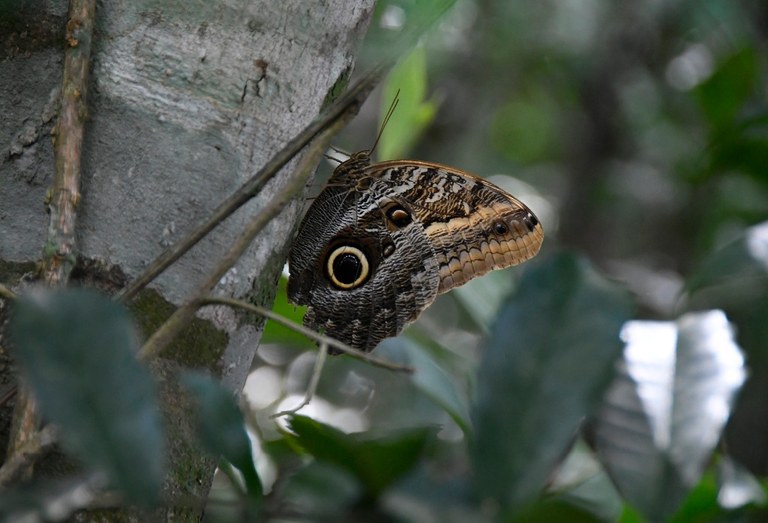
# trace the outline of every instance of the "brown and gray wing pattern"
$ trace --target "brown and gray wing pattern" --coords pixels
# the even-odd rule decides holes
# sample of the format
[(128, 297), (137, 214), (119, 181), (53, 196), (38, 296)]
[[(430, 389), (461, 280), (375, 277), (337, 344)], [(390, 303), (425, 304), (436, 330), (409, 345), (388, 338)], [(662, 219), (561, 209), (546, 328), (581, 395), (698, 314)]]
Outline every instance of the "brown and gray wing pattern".
[(303, 323), (361, 350), (370, 351), (383, 339), (399, 334), (406, 324), (414, 320), (439, 294), (490, 271), (521, 263), (537, 254), (543, 239), (543, 229), (537, 218), (522, 202), (489, 182), (454, 168), (416, 161), (398, 161), (370, 164), (368, 151), (361, 151), (336, 169), (327, 186), (313, 202), (303, 220), (289, 257), (290, 276), (288, 287), (289, 298), (293, 303), (309, 305)]
[[(288, 290), (289, 299), (294, 303), (309, 305), (304, 321), (306, 325), (361, 350), (370, 351), (383, 339), (399, 334), (407, 323), (412, 320), (437, 297), (439, 282), (439, 270), (434, 252), (423, 228), (415, 220), (402, 228), (387, 227), (376, 186), (362, 192), (329, 185), (313, 203), (303, 221), (289, 258), (290, 276)], [(352, 289), (339, 289), (330, 282), (325, 265), (329, 251), (339, 245), (351, 245), (363, 252), (370, 264), (370, 275), (364, 283)]]
[(440, 294), (490, 271), (519, 264), (537, 255), (543, 240), (543, 228), (531, 210), (516, 198), (490, 182), (453, 168), (436, 164), (408, 160), (378, 163), (370, 166), (362, 172), (389, 186), (390, 197), (403, 201), (412, 207), (416, 220), (422, 224), (435, 253), (440, 270)]

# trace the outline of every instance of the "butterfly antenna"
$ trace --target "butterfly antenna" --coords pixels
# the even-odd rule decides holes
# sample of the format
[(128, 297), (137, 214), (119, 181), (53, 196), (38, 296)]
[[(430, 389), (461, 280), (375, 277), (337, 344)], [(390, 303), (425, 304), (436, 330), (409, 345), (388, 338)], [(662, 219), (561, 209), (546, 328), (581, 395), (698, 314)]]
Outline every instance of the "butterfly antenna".
[(340, 159), (334, 156), (326, 154), (324, 154), (324, 156), (327, 160), (338, 163), (339, 164), (343, 163)]
[(351, 157), (350, 153), (331, 145), (327, 147), (332, 150), (336, 155), (325, 154), (324, 156), (329, 160), (336, 161), (339, 165)]
[(400, 90), (398, 89), (392, 102), (389, 108), (384, 117), (380, 128), (376, 138), (373, 145), (369, 151), (369, 154), (372, 154), (378, 144), (381, 137), (382, 137), (383, 133), (399, 102), (399, 96)]

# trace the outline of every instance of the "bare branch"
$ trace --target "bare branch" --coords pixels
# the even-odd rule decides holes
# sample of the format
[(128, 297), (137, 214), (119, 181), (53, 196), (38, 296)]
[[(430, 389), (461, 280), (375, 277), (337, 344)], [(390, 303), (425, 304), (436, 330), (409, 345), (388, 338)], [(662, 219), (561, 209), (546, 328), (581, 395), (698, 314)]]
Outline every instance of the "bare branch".
[(55, 172), (53, 184), (48, 195), (48, 204), (50, 215), (48, 239), (43, 252), (43, 278), (49, 286), (65, 285), (76, 260), (75, 240), (76, 208), (80, 199), (81, 152), (86, 114), (86, 98), (90, 60), (92, 33), (94, 24), (96, 0), (72, 0), (66, 30), (66, 46), (60, 111), (56, 129), (55, 152)]
[[(47, 203), (50, 215), (47, 240), (43, 249), (42, 266), (42, 276), (47, 285), (52, 287), (65, 286), (76, 260), (75, 241), (76, 210), (80, 197), (81, 153), (86, 113), (86, 97), (90, 64), (91, 44), (95, 15), (96, 0), (71, 0), (66, 32), (66, 44), (61, 95), (61, 105), (56, 129), (55, 154), (55, 172), (52, 186), (47, 195)], [(30, 443), (34, 442), (40, 422), (40, 417), (36, 402), (27, 388), (22, 386), (18, 391), (12, 426), (12, 433), (9, 439), (8, 454), (12, 459)], [(28, 474), (34, 460), (24, 460)]]

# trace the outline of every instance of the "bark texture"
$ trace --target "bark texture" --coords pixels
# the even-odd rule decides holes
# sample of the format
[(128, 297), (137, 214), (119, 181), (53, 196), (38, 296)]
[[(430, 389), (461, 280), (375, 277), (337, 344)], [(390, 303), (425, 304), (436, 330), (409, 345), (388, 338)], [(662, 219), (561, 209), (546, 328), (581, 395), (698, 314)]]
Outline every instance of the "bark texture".
[[(73, 277), (112, 290), (119, 288), (248, 178), (274, 153), (316, 116), (328, 94), (348, 76), (373, 8), (373, 0), (332, 0), (308, 3), (302, 0), (224, 0), (205, 2), (178, 0), (106, 0), (98, 2), (92, 54), (93, 58), (82, 155), (82, 177), (76, 236), (80, 261)], [(67, 4), (61, 0), (27, 0), (20, 9), (0, 10), (0, 188), (0, 281), (14, 286), (40, 257), (45, 243), (48, 218), (44, 209), (45, 194), (55, 170), (50, 135), (55, 121), (62, 73)], [(204, 499), (214, 465), (194, 451), (184, 398), (176, 391), (172, 375), (183, 366), (205, 367), (221, 377), (228, 386), (238, 391), (244, 383), (261, 331), (224, 308), (211, 312), (189, 329), (184, 338), (153, 363), (164, 393), (163, 402), (170, 420), (172, 470), (166, 490), (170, 498)], [(260, 194), (166, 272), (132, 304), (146, 333), (162, 321), (194, 288), (244, 224), (270, 200), (283, 183), (279, 174)], [(269, 305), (302, 204), (297, 201), (272, 222), (220, 284), (217, 291)], [(0, 385), (13, 381), (13, 371), (0, 336)], [(170, 508), (163, 518), (195, 519), (199, 506), (176, 511)], [(8, 405), (4, 406), (1, 436), (7, 437)]]

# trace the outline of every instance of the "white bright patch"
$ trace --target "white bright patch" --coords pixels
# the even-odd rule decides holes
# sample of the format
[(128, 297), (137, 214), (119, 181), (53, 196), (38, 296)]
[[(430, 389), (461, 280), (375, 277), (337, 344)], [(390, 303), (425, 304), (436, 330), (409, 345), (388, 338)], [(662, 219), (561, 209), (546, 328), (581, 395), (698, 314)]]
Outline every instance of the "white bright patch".
[(659, 448), (663, 449), (669, 446), (670, 438), (673, 385), (675, 365), (675, 353), (677, 341), (677, 327), (673, 322), (631, 321), (625, 324), (621, 332), (621, 339), (626, 343), (625, 358), (628, 372), (638, 385), (638, 395), (648, 416), (655, 444)]
[(728, 417), (734, 395), (746, 378), (743, 355), (734, 338), (732, 329), (725, 314), (720, 309), (686, 314), (674, 322), (630, 321), (622, 328), (621, 336), (625, 343), (624, 357), (627, 373), (635, 381), (638, 395), (649, 423), (655, 446), (669, 453), (685, 479), (693, 484), (697, 481), (704, 463), (717, 442)]
[(675, 88), (682, 91), (686, 91), (694, 87), (709, 77), (713, 71), (714, 63), (711, 53), (705, 45), (698, 43), (690, 46), (682, 53), (671, 60), (666, 70), (666, 78), (670, 85)]
[[(348, 408), (340, 408), (325, 400), (319, 397), (314, 397), (309, 404), (301, 408), (297, 413), (334, 427), (347, 433), (361, 432), (368, 429), (368, 422), (360, 412), (354, 409)], [(304, 396), (299, 394), (291, 394), (282, 400), (277, 406), (276, 412), (293, 409), (303, 401)], [(275, 419), (283, 429), (288, 430), (287, 422), (285, 417), (280, 417)]]
[(768, 270), (768, 222), (763, 223), (750, 228), (747, 232), (747, 246), (749, 254), (757, 261), (763, 265), (766, 270)]
[(243, 389), (243, 393), (250, 406), (255, 410), (263, 409), (278, 400), (282, 393), (283, 376), (279, 371), (272, 367), (268, 366), (263, 366), (258, 368), (249, 375)]
[(386, 29), (397, 30), (402, 28), (405, 23), (406, 16), (405, 12), (401, 7), (394, 5), (390, 5), (386, 7), (380, 21), (380, 26)]

